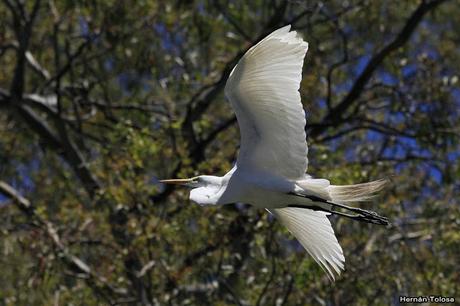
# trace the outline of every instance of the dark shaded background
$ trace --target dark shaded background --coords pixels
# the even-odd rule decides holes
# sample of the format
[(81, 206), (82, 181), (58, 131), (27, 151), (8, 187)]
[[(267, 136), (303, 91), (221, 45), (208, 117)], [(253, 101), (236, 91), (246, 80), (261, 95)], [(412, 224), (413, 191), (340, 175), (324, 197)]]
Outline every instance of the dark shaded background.
[[(424, 1), (130, 1), (2, 0), (0, 4), (0, 181), (0, 305), (235, 305), (399, 305), (399, 295), (441, 295), (459, 298), (460, 269), (458, 263), (460, 248), (459, 182), (460, 94), (459, 85), (460, 7), (457, 1), (428, 0)], [(273, 30), (290, 23), (311, 46), (305, 61), (301, 93), (307, 115), (310, 173), (338, 184), (355, 183), (390, 176), (393, 184), (376, 202), (361, 204), (390, 218), (395, 226), (387, 228), (331, 218), (347, 260), (344, 273), (334, 285), (285, 229), (265, 212), (241, 204), (204, 209), (187, 201), (188, 190), (172, 190), (158, 184), (158, 178), (183, 177), (199, 174), (224, 174), (234, 163), (240, 138), (235, 118), (223, 95), (223, 86), (234, 64), (251, 45)]]

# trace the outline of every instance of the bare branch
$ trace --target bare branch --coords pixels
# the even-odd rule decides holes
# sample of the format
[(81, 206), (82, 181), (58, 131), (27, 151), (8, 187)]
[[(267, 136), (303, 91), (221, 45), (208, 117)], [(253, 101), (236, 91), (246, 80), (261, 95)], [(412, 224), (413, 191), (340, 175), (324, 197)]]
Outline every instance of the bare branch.
[(237, 21), (229, 13), (227, 8), (223, 8), (219, 1), (220, 0), (214, 0), (213, 2), (215, 6), (224, 17), (235, 29), (246, 41), (251, 42), (251, 37), (242, 29)]
[(18, 113), (23, 117), (26, 124), (39, 135), (41, 139), (53, 149), (63, 156), (71, 166), (76, 174), (91, 197), (95, 197), (96, 190), (100, 189), (100, 184), (89, 168), (81, 153), (73, 142), (69, 139), (64, 140), (59, 137), (46, 122), (46, 121), (37, 114), (27, 105), (21, 105), (17, 107)]
[[(332, 108), (321, 122), (329, 123), (334, 127), (341, 122), (344, 114), (349, 108), (360, 96), (366, 85), (382, 62), (392, 53), (404, 45), (409, 39), (425, 15), (446, 0), (436, 0), (431, 2), (423, 1), (408, 19), (405, 25), (398, 35), (388, 44), (384, 47), (375, 55), (371, 59), (363, 71), (354, 83), (350, 91), (339, 104)], [(316, 137), (324, 131), (325, 127), (318, 126), (311, 129), (309, 133), (311, 137)]]
[(50, 74), (45, 68), (41, 66), (30, 51), (26, 51), (25, 55), (28, 63), (34, 71), (46, 80), (47, 80), (50, 78)]
[(62, 258), (65, 263), (73, 270), (77, 269), (80, 273), (85, 275), (84, 279), (86, 279), (91, 288), (99, 295), (104, 297), (109, 303), (112, 303), (111, 298), (114, 294), (119, 295), (128, 295), (127, 289), (114, 287), (108, 283), (106, 279), (98, 274), (86, 263), (80, 258), (71, 253), (70, 251), (60, 238), (57, 230), (54, 224), (37, 214), (34, 207), (29, 200), (24, 197), (15, 189), (4, 181), (0, 181), (0, 193), (12, 199), (19, 209), (23, 212), (40, 228), (46, 233), (51, 240), (53, 245), (59, 254), (58, 258)]
[(331, 110), (332, 88), (332, 76), (334, 71), (338, 68), (347, 63), (349, 59), (348, 50), (348, 38), (346, 34), (342, 29), (339, 24), (338, 18), (335, 15), (335, 18), (330, 16), (324, 9), (322, 6), (319, 11), (330, 19), (334, 26), (334, 27), (340, 35), (341, 39), (342, 51), (342, 58), (338, 61), (332, 64), (329, 68), (327, 74), (327, 91), (326, 104), (329, 111)]
[(74, 62), (91, 43), (92, 41), (91, 39), (87, 39), (82, 43), (80, 44), (75, 52), (70, 55), (67, 61), (59, 71), (55, 75), (48, 79), (48, 80), (41, 88), (41, 90), (49, 86), (55, 82), (59, 79), (66, 73), (68, 72), (74, 63)]
[(114, 110), (127, 111), (134, 110), (136, 111), (152, 113), (167, 117), (168, 115), (164, 109), (164, 105), (144, 105), (140, 103), (105, 103), (101, 101), (89, 101), (84, 103), (84, 105), (89, 105), (97, 107), (97, 108), (106, 110), (107, 109)]
[(4, 181), (0, 181), (0, 193), (4, 194), (6, 196), (14, 201), (15, 201), (23, 208), (27, 210), (31, 209), (31, 204), (29, 200), (24, 197), (15, 189)]
[[(50, 78), (50, 75), (48, 71), (43, 67), (38, 62), (30, 51), (25, 51), (25, 55), (27, 62), (33, 70), (34, 71), (39, 75), (46, 80)], [(7, 51), (10, 49), (15, 51), (17, 52), (19, 48), (18, 42), (14, 41), (15, 42), (8, 43), (0, 46), (0, 56), (1, 56)]]
[[(210, 105), (221, 92), (224, 88), (227, 80), (234, 66), (250, 46), (246, 48), (237, 53), (238, 54), (228, 61), (218, 81), (211, 85), (205, 85), (194, 95), (188, 104), (186, 116), (182, 126), (182, 131), (191, 146), (192, 151), (194, 151), (198, 143), (198, 141), (193, 128), (193, 122), (200, 118)], [(279, 24), (283, 21), (283, 17), (287, 7), (288, 1), (283, 1), (275, 10), (274, 14), (267, 23), (259, 36), (255, 41), (258, 41), (265, 37), (268, 32), (279, 26)], [(204, 157), (196, 155), (196, 161), (199, 161)]]
[(230, 127), (237, 122), (236, 116), (233, 116), (230, 118), (208, 134), (203, 140), (201, 140), (195, 148), (191, 155), (194, 156), (198, 156), (202, 155), (204, 151), (210, 143), (216, 139), (221, 133), (225, 131)]
[(230, 60), (225, 67), (218, 81), (211, 85), (204, 86), (202, 90), (200, 90), (198, 94), (194, 96), (188, 104), (186, 117), (185, 118), (182, 129), (184, 134), (185, 134), (193, 146), (194, 148), (198, 142), (194, 133), (192, 124), (206, 111), (209, 106), (221, 92), (225, 86), (228, 77), (233, 67), (244, 53), (246, 51), (240, 51), (237, 55)]
[(269, 277), (257, 299), (256, 306), (262, 305), (266, 303), (264, 303), (264, 297), (267, 292), (270, 285), (273, 281), (276, 274), (276, 258), (273, 256), (271, 256), (271, 272)]

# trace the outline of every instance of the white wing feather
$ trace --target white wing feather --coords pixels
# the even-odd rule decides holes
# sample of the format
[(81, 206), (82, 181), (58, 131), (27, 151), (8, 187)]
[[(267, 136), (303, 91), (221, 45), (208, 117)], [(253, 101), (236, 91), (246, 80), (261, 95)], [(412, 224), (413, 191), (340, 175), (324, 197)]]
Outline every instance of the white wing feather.
[[(298, 37), (295, 31), (290, 32), (290, 25), (273, 32), (253, 47), (243, 56), (230, 75), (226, 85), (225, 92), (235, 111), (240, 128), (241, 138), (241, 145), (237, 163), (238, 168), (256, 172), (261, 171), (273, 175), (295, 180), (304, 179), (308, 163), (307, 155), (308, 151), (305, 130), (305, 115), (301, 102), (299, 90), (302, 73), (303, 60), (309, 45)], [(326, 213), (300, 208), (283, 208), (268, 210), (283, 223), (321, 267), (334, 279), (334, 273), (339, 274), (344, 267), (344, 260), (343, 252), (336, 238)]]
[(237, 162), (238, 168), (259, 171), (291, 179), (298, 179), (303, 177), (308, 166), (306, 136), (304, 128), (306, 123), (304, 111), (301, 102), (299, 90), (302, 73), (303, 60), (308, 48), (308, 44), (298, 37), (295, 31), (289, 32), (291, 26), (286, 26), (272, 33), (246, 52), (232, 72), (226, 85), (225, 92), (235, 111), (240, 128), (241, 138), (241, 146)]
[(282, 208), (280, 209), (270, 209), (269, 212), (276, 216), (298, 240), (305, 249), (314, 259), (328, 274), (333, 280), (335, 279), (334, 272), (339, 276), (342, 269), (343, 271), (345, 260), (342, 249), (337, 240), (330, 222), (327, 217), (328, 213), (299, 208)]

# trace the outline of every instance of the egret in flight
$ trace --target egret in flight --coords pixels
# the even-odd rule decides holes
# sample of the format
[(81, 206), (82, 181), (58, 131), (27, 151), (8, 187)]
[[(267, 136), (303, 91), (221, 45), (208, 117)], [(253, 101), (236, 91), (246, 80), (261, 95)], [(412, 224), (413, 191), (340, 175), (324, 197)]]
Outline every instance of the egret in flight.
[(388, 220), (374, 212), (345, 205), (350, 202), (367, 201), (385, 186), (386, 180), (379, 180), (361, 184), (339, 186), (330, 184), (329, 180), (313, 178), (306, 173), (308, 163), (307, 154), (308, 150), (305, 129), (306, 121), (299, 91), (302, 74), (303, 61), (309, 45), (288, 25), (273, 32), (247, 51), (234, 68), (229, 77), (225, 89), (225, 94), (235, 111), (240, 130), (241, 144), (236, 164), (229, 172), (222, 177), (203, 175), (187, 179), (176, 179), (162, 180), (161, 183), (185, 185), (192, 188), (189, 199), (201, 205), (221, 205), (240, 202), (266, 209), (272, 214), (294, 235), (305, 249), (333, 280), (344, 268), (345, 259), (327, 215), (334, 214), (365, 222), (387, 225)]

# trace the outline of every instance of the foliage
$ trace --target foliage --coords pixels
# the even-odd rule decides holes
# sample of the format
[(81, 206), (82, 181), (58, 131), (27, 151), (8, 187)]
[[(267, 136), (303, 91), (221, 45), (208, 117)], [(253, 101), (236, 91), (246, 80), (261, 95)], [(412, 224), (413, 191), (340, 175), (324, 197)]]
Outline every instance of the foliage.
[[(0, 169), (1, 252), (0, 299), (2, 305), (192, 304), (197, 305), (340, 305), (399, 304), (398, 297), (433, 294), (459, 297), (460, 270), (458, 266), (460, 211), (457, 201), (460, 187), (459, 144), (460, 132), (459, 49), (460, 7), (453, 1), (219, 1), (22, 1), (4, 0), (0, 5)], [(393, 220), (391, 229), (331, 218), (347, 260), (344, 273), (334, 285), (282, 226), (266, 213), (241, 204), (205, 209), (188, 202), (188, 191), (160, 185), (157, 178), (184, 177), (204, 173), (224, 175), (236, 160), (239, 137), (236, 120), (222, 92), (227, 76), (243, 52), (269, 32), (290, 22), (311, 45), (304, 66), (301, 96), (308, 114), (309, 172), (339, 185), (392, 176), (393, 185), (374, 203), (365, 204)]]

